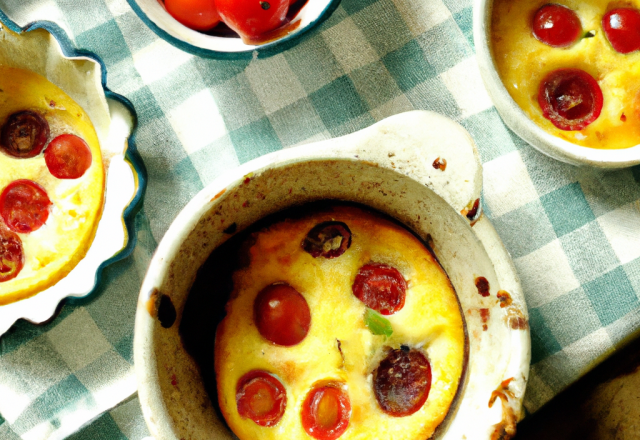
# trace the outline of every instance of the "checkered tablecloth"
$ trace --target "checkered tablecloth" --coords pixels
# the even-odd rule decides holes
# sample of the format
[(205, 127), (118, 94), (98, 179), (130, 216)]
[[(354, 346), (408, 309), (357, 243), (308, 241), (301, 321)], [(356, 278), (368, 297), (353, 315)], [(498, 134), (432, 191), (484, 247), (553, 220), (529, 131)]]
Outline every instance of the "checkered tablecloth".
[(430, 109), (448, 116), (464, 125), (478, 144), (484, 165), (484, 207), (511, 254), (519, 271), (530, 311), (533, 357), (526, 406), (532, 412), (640, 331), (640, 167), (613, 172), (577, 168), (554, 161), (532, 149), (505, 127), (482, 86), (474, 54), (471, 0), (345, 0), (318, 32), (292, 49), (270, 58), (244, 61), (221, 61), (198, 58), (176, 49), (150, 31), (123, 0), (0, 0), (0, 9), (20, 25), (43, 19), (56, 21), (80, 47), (97, 53), (108, 66), (108, 87), (132, 100), (139, 117), (137, 145), (148, 169), (149, 183), (143, 209), (136, 219), (139, 240), (132, 256), (107, 268), (102, 283), (93, 298), (64, 305), (58, 318), (42, 327), (20, 322), (0, 340), (0, 439), (84, 438), (89, 439), (142, 439), (148, 436), (135, 394), (136, 386), (132, 363), (132, 341), (136, 298), (150, 256), (176, 214), (198, 191), (225, 170), (269, 152), (298, 144), (348, 134), (393, 114), (413, 109)]

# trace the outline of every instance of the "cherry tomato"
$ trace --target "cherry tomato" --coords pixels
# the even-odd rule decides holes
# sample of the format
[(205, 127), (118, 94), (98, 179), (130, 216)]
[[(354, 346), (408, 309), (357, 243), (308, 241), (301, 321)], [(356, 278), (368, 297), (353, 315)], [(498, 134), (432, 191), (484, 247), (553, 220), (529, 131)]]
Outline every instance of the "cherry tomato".
[(40, 228), (47, 220), (49, 213), (49, 208), (52, 204), (44, 188), (32, 181), (24, 179), (12, 182), (6, 187), (0, 195), (0, 215), (3, 219), (5, 223), (12, 231), (20, 233), (27, 233), (32, 232)]
[(18, 235), (7, 229), (0, 223), (0, 282), (7, 281), (16, 277), (23, 267), (24, 261), (22, 242)]
[(287, 11), (289, 6), (289, 0), (215, 0), (215, 4), (222, 19), (229, 27), (238, 33), (245, 43), (249, 44), (253, 44), (262, 40), (268, 32), (275, 30), (285, 24)]
[(310, 328), (311, 318), (309, 307), (304, 297), (292, 287), (285, 283), (269, 285), (259, 293), (254, 302), (254, 320), (261, 335), (269, 341), (281, 346), (292, 346), (301, 342), (306, 336)]
[(543, 6), (536, 11), (532, 25), (532, 30), (535, 37), (540, 41), (550, 46), (560, 48), (571, 46), (579, 39), (582, 29), (580, 20), (574, 11), (564, 6), (556, 4), (548, 4)]
[(333, 221), (320, 223), (311, 229), (303, 241), (302, 248), (314, 258), (321, 257), (329, 259), (337, 257), (343, 254), (351, 246), (351, 233), (347, 225), (341, 222)]
[(91, 165), (92, 161), (91, 151), (85, 141), (79, 137), (71, 134), (63, 134), (53, 139), (48, 146), (44, 155), (47, 166), (52, 175), (60, 179), (76, 179), (82, 176), (88, 169)]
[(218, 13), (214, 0), (164, 0), (166, 10), (180, 23), (191, 29), (199, 31), (206, 31), (211, 29), (217, 25), (220, 21), (220, 16)]
[(329, 382), (318, 385), (315, 385), (308, 394), (302, 406), (302, 412), (301, 416), (302, 424), (306, 432), (311, 436), (319, 440), (334, 440), (338, 438), (345, 432), (348, 427), (351, 413), (351, 409), (349, 397), (344, 389), (343, 384), (335, 382)]
[(542, 81), (539, 88), (538, 101), (545, 118), (549, 119), (556, 127), (562, 130), (581, 130), (597, 119), (601, 112), (603, 104), (603, 94), (596, 80), (586, 72), (579, 69), (559, 69), (549, 73)]
[(385, 264), (371, 263), (360, 268), (356, 276), (352, 289), (354, 295), (359, 299), (368, 307), (375, 310), (383, 315), (390, 315), (395, 313), (404, 307), (407, 286), (404, 278), (398, 270)]
[(0, 148), (10, 155), (15, 157), (24, 158), (34, 157), (40, 153), (45, 145), (50, 133), (49, 125), (45, 118), (38, 113), (29, 110), (25, 110), (10, 115), (2, 127), (0, 137)]
[(618, 52), (624, 54), (632, 52), (640, 49), (640, 10), (628, 8), (613, 9), (603, 16), (602, 25), (606, 36), (614, 49)]
[(276, 425), (282, 417), (286, 408), (286, 391), (280, 381), (266, 372), (255, 370), (243, 375), (238, 382), (236, 389), (236, 399), (238, 412), (241, 417), (248, 418), (261, 426), (270, 427)]
[(418, 411), (427, 400), (430, 390), (432, 379), (430, 363), (420, 351), (405, 347), (401, 349), (391, 350), (385, 359), (383, 359), (374, 373), (373, 381), (375, 396), (381, 408), (385, 413), (397, 417), (402, 417), (410, 415)]

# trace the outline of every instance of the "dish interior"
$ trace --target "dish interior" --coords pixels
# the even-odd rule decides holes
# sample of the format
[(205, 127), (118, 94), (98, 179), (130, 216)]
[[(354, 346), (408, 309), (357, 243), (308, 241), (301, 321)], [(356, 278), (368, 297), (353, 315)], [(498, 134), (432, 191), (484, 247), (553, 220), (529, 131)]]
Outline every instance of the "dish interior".
[[(185, 321), (191, 319), (185, 312), (185, 304), (197, 274), (213, 250), (224, 243), (234, 234), (244, 230), (263, 218), (288, 207), (319, 200), (337, 200), (354, 202), (370, 207), (399, 221), (424, 241), (429, 243), (456, 291), (467, 321), (472, 361), (466, 382), (475, 384), (467, 395), (489, 397), (506, 372), (495, 365), (508, 365), (511, 354), (506, 350), (495, 349), (491, 357), (474, 355), (481, 336), (485, 338), (485, 350), (494, 342), (509, 340), (509, 328), (502, 324), (502, 317), (494, 313), (489, 319), (488, 331), (484, 330), (479, 311), (483, 307), (495, 307), (495, 302), (478, 294), (474, 279), (482, 275), (494, 286), (499, 286), (493, 265), (484, 248), (470, 228), (467, 221), (429, 188), (404, 175), (368, 162), (344, 159), (320, 159), (316, 160), (278, 164), (229, 183), (227, 187), (213, 188), (191, 204), (199, 212), (183, 212), (184, 220), (194, 222), (179, 236), (172, 237), (171, 249), (158, 250), (165, 255), (161, 274), (150, 273), (146, 277), (156, 280), (148, 295), (146, 304), (141, 304), (150, 314), (138, 315), (136, 326), (145, 325), (139, 319), (152, 320), (148, 354), (155, 363), (151, 376), (143, 376), (143, 399), (155, 415), (147, 420), (153, 433), (160, 437), (169, 430), (179, 437), (234, 439), (206, 392), (206, 383), (193, 358), (185, 349), (179, 328), (190, 325)], [(210, 316), (211, 322), (219, 321), (226, 298), (213, 295), (210, 299), (221, 313)], [(194, 322), (195, 332), (208, 338), (215, 336), (209, 328), (200, 328)], [(501, 419), (501, 409), (494, 405), (489, 418), (498, 423)], [(444, 435), (448, 426), (444, 423), (435, 437)], [(146, 355), (143, 349), (137, 353), (136, 359)], [(484, 413), (482, 423), (491, 422)], [(200, 355), (207, 356), (208, 348)], [(203, 375), (213, 374), (208, 369)]]

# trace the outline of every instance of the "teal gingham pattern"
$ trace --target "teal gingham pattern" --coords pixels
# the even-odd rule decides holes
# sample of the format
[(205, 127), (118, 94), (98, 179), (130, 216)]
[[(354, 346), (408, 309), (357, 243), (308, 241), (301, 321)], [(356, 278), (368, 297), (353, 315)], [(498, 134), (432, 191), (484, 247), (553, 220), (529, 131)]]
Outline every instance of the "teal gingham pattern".
[(139, 116), (138, 148), (148, 169), (149, 181), (144, 207), (137, 218), (138, 243), (132, 257), (108, 267), (98, 293), (91, 299), (65, 303), (58, 318), (42, 327), (20, 322), (0, 340), (0, 439), (29, 439), (61, 438), (71, 434), (73, 439), (144, 439), (148, 436), (136, 398), (131, 353), (136, 298), (151, 254), (176, 214), (198, 191), (225, 170), (274, 150), (351, 133), (393, 114), (414, 109), (431, 109), (459, 121), (476, 140), (484, 165), (484, 207), (511, 254), (518, 269), (529, 306), (533, 356), (526, 406), (531, 413), (640, 331), (640, 167), (613, 172), (577, 168), (554, 161), (531, 148), (505, 127), (485, 92), (476, 66), (471, 28), (472, 5), (470, 0), (345, 0), (317, 33), (288, 51), (266, 59), (234, 61), (209, 60), (191, 56), (167, 44), (144, 26), (124, 0), (95, 0), (78, 5), (77, 0), (0, 0), (0, 8), (21, 26), (38, 19), (52, 20), (64, 28), (79, 48), (91, 50), (103, 59), (108, 69), (108, 87), (132, 100)]

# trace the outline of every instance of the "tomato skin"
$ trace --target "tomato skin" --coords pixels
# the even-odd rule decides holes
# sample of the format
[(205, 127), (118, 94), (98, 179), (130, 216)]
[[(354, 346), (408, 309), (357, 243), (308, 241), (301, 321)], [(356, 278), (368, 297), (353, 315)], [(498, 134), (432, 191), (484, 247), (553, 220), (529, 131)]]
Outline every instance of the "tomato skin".
[(544, 117), (550, 121), (559, 129), (569, 131), (582, 130), (598, 118), (603, 106), (603, 94), (596, 80), (586, 72), (579, 69), (566, 68), (555, 70), (549, 73), (542, 81), (539, 88), (538, 101)]
[(355, 278), (352, 288), (353, 294), (368, 307), (378, 312), (383, 315), (391, 315), (397, 312), (403, 308), (405, 301), (407, 286), (406, 281), (401, 273), (395, 268), (385, 264), (375, 263), (369, 263), (360, 268)]
[(275, 426), (281, 419), (285, 411), (287, 402), (286, 391), (280, 381), (265, 371), (258, 370), (254, 370), (247, 373), (238, 380), (236, 391), (236, 400), (238, 412), (241, 417), (250, 419), (259, 426), (270, 427)]
[(45, 190), (38, 184), (32, 181), (25, 179), (13, 181), (4, 189), (0, 195), (0, 215), (9, 229), (15, 232), (22, 233), (30, 233), (40, 228), (47, 221), (49, 214), (49, 209), (52, 204)]
[(19, 274), (23, 267), (24, 261), (22, 242), (19, 236), (13, 232), (5, 228), (3, 224), (0, 221), (0, 282), (8, 281), (14, 278)]
[(82, 177), (92, 164), (92, 157), (90, 149), (84, 140), (77, 136), (70, 134), (64, 134), (58, 136), (51, 141), (44, 154), (46, 165), (53, 176), (60, 179), (76, 179)]
[(351, 412), (351, 408), (349, 396), (344, 388), (344, 384), (337, 382), (328, 382), (314, 385), (307, 395), (302, 406), (301, 420), (303, 427), (308, 434), (318, 440), (336, 440), (345, 432), (349, 424)]
[(580, 19), (574, 11), (564, 6), (556, 4), (547, 4), (538, 9), (535, 14), (532, 29), (534, 36), (540, 41), (552, 47), (561, 48), (569, 47), (578, 40), (582, 29)]
[(610, 11), (603, 16), (602, 24), (606, 37), (614, 49), (619, 53), (626, 54), (640, 49), (640, 10), (628, 8), (618, 8)]
[(263, 38), (265, 34), (282, 26), (286, 21), (286, 16), (289, 6), (289, 0), (214, 0), (221, 18), (229, 27), (238, 33), (245, 43), (250, 44), (258, 42)]
[(217, 25), (220, 21), (220, 16), (215, 5), (214, 0), (164, 0), (166, 11), (179, 22), (189, 28), (198, 31), (206, 31), (211, 29)]
[(285, 346), (297, 345), (307, 336), (311, 323), (311, 314), (305, 298), (291, 286), (282, 282), (265, 287), (257, 296), (254, 302), (254, 321), (258, 330), (263, 337), (274, 344)]

